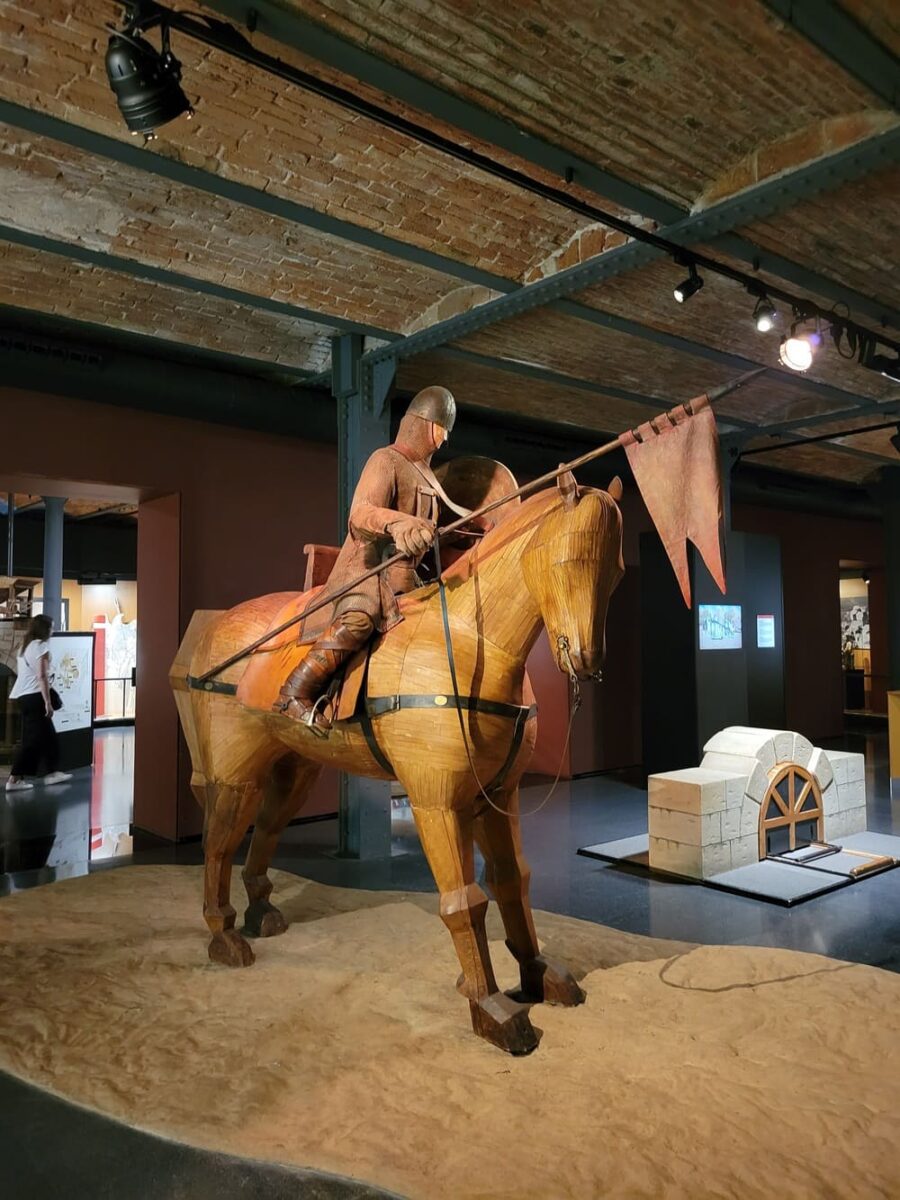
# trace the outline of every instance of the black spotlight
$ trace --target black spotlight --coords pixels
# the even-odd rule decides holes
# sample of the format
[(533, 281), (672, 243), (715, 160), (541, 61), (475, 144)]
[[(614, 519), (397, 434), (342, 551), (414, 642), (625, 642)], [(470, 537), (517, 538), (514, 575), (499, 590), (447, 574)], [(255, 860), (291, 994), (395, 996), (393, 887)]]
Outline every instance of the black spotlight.
[(169, 48), (168, 27), (162, 27), (162, 49), (161, 53), (135, 30), (112, 31), (106, 55), (106, 69), (110, 85), (116, 97), (119, 109), (131, 134), (145, 134), (148, 140), (154, 138), (156, 129), (183, 114), (193, 116), (193, 109), (180, 85), (181, 65)]
[(689, 277), (677, 286), (674, 290), (673, 294), (676, 301), (682, 303), (689, 299), (703, 287), (703, 279), (698, 275), (695, 264), (691, 264), (689, 268)]

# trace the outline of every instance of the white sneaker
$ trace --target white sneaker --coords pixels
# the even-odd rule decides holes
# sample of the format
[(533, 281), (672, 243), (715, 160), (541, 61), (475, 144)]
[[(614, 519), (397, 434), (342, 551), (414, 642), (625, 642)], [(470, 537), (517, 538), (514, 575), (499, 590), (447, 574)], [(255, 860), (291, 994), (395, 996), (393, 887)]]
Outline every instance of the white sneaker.
[(52, 785), (67, 782), (73, 778), (72, 774), (56, 771), (45, 776), (42, 781), (44, 785)]
[(16, 781), (8, 779), (5, 785), (5, 790), (8, 792), (20, 790), (29, 790), (33, 789), (33, 784), (23, 779)]

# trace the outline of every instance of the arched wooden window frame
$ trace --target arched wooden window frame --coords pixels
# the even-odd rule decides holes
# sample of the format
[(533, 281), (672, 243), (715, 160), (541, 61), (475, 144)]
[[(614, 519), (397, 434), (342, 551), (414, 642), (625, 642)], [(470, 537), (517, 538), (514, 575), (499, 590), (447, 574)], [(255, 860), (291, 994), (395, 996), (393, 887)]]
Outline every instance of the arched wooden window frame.
[[(759, 831), (759, 852), (761, 861), (767, 857), (767, 832), (776, 828), (789, 827), (789, 850), (796, 850), (796, 825), (816, 820), (816, 840), (823, 840), (823, 819), (824, 815), (821, 791), (815, 778), (807, 770), (795, 763), (787, 763), (777, 767), (770, 774), (769, 786), (761, 805)], [(785, 778), (789, 778), (788, 797), (786, 802), (778, 792), (778, 786)], [(779, 810), (779, 816), (772, 818), (766, 817), (773, 797)], [(811, 792), (815, 802), (813, 807), (802, 808)]]

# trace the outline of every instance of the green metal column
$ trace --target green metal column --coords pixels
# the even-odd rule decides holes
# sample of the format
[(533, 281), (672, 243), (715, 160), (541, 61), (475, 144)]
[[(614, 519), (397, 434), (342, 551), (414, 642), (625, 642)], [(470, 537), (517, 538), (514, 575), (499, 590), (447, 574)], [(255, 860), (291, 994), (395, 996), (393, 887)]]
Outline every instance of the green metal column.
[[(351, 500), (362, 469), (372, 452), (390, 442), (390, 410), (386, 402), (393, 372), (383, 388), (384, 373), (376, 380), (359, 365), (364, 341), (359, 335), (346, 335), (332, 339), (332, 391), (338, 406), (340, 544), (346, 535)], [(340, 788), (339, 829), (339, 856), (366, 860), (387, 857), (391, 851), (391, 807), (389, 782), (342, 774)]]
[(48, 496), (44, 500), (44, 547), (42, 612), (52, 620), (57, 630), (61, 629), (64, 519), (65, 498)]

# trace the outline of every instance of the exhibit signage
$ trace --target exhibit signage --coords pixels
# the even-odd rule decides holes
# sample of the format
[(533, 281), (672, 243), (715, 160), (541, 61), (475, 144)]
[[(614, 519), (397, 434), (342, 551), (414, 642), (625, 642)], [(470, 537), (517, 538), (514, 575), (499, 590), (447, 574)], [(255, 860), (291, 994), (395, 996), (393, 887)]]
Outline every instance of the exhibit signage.
[(757, 648), (775, 648), (775, 619), (774, 614), (757, 614)]
[(51, 682), (61, 698), (63, 707), (54, 714), (54, 724), (59, 734), (92, 726), (93, 706), (93, 659), (94, 639), (92, 634), (86, 633), (72, 634), (55, 634), (51, 640)]

